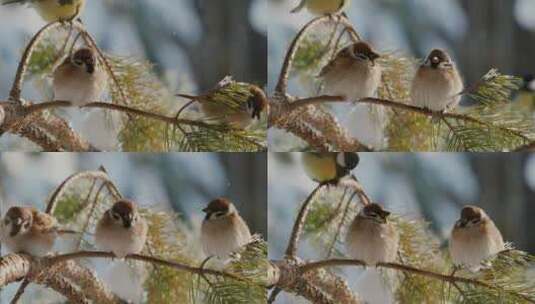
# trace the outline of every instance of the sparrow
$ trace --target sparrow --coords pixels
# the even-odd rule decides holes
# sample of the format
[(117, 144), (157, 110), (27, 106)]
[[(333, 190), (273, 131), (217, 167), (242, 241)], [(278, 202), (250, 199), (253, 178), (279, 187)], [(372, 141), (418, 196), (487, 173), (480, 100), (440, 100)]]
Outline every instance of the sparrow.
[(418, 69), (412, 82), (411, 93), (411, 98), (412, 104), (419, 107), (426, 108), (432, 111), (443, 111), (455, 108), (461, 100), (461, 94), (464, 88), (463, 82), (459, 72), (451, 58), (446, 51), (438, 49), (433, 49), (424, 62)]
[(203, 250), (208, 257), (215, 256), (221, 258), (225, 258), (237, 250), (251, 241), (251, 233), (246, 223), (240, 215), (232, 202), (224, 198), (217, 198), (209, 203), (207, 207), (202, 210), (206, 214), (201, 227), (201, 241)]
[(482, 267), (481, 262), (486, 259), (492, 257), (505, 249), (505, 245), (501, 234), (496, 226), (483, 209), (475, 206), (466, 206), (461, 210), (460, 219), (456, 221), (451, 233), (451, 237), (449, 245), (449, 249), (452, 260), (455, 265), (468, 267), (471, 271), (477, 271)]
[(68, 57), (57, 67), (53, 73), (53, 83), (54, 99), (72, 102), (76, 106), (82, 106), (90, 102), (100, 101), (99, 100), (106, 87), (108, 78), (106, 72), (102, 69), (98, 63), (96, 54), (94, 50), (90, 48), (80, 48), (73, 53), (72, 56)]
[(302, 161), (305, 171), (310, 178), (316, 182), (320, 183), (337, 184), (339, 180), (349, 175), (351, 171), (356, 168), (359, 163), (360, 159), (359, 155), (357, 153), (347, 152), (307, 152), (302, 154)]
[(302, 9), (306, 7), (309, 12), (315, 15), (320, 15), (318, 16), (324, 15), (335, 14), (343, 11), (349, 6), (350, 0), (301, 0), (298, 6), (290, 11), (293, 13), (299, 13)]
[(145, 219), (138, 213), (136, 205), (132, 201), (126, 200), (119, 200), (108, 210), (102, 216), (97, 225), (95, 235), (95, 240), (96, 244), (101, 250), (114, 253), (116, 257), (123, 258), (129, 254), (138, 254), (143, 250), (147, 237), (148, 229), (148, 225)]
[(390, 212), (386, 211), (379, 204), (371, 203), (364, 206), (355, 218), (351, 224), (346, 235), (345, 243), (348, 253), (351, 258), (363, 261), (368, 265), (375, 265), (379, 262), (391, 262), (395, 261), (397, 255), (399, 243), (399, 236), (394, 226), (388, 219)]
[(50, 252), (53, 247), (58, 234), (57, 222), (54, 217), (48, 214), (41, 212), (34, 208), (30, 207), (20, 207), (16, 206), (10, 208), (5, 215), (0, 224), (0, 240), (11, 252), (23, 252), (35, 256), (44, 256)]
[(346, 97), (349, 100), (355, 101), (363, 98), (374, 97), (380, 84), (382, 71), (380, 66), (375, 61), (381, 56), (374, 51), (368, 43), (361, 41), (346, 47), (337, 53), (334, 59), (329, 62), (326, 66), (322, 68), (318, 77), (322, 80), (324, 85), (323, 89), (327, 94)]
[(259, 120), (261, 118), (261, 114), (267, 109), (268, 104), (268, 100), (263, 90), (256, 86), (251, 86), (249, 90), (250, 95), (244, 103), (233, 105), (223, 103), (219, 103), (199, 96), (196, 100), (199, 102), (201, 111), (206, 118), (216, 121), (220, 123), (224, 123), (236, 128), (245, 129), (253, 123), (255, 119)]
[(73, 20), (78, 17), (81, 13), (85, 5), (86, 0), (3, 0), (2, 5), (13, 4), (28, 4), (35, 8), (38, 14), (47, 22), (64, 21), (68, 21)]

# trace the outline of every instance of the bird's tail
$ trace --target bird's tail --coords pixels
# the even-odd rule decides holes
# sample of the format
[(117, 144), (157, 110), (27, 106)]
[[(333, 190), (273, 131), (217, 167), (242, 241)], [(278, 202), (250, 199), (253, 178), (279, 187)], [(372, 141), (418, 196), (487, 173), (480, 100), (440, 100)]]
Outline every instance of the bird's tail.
[(290, 12), (293, 13), (297, 13), (301, 11), (305, 6), (306, 2), (306, 0), (301, 0), (301, 1), (298, 6), (291, 10)]

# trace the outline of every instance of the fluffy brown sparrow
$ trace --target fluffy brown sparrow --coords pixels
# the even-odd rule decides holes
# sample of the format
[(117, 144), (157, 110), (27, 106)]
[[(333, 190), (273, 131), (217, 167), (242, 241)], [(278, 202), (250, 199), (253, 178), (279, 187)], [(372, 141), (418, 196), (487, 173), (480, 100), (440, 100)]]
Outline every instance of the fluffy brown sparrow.
[(339, 13), (345, 9), (349, 6), (350, 0), (301, 0), (298, 6), (290, 11), (292, 13), (296, 13), (301, 11), (305, 6), (309, 12), (315, 15), (323, 15)]
[(9, 250), (13, 252), (23, 252), (35, 256), (43, 256), (50, 252), (53, 247), (58, 234), (57, 225), (55, 218), (32, 207), (11, 207), (5, 215), (0, 225), (0, 230), (1, 242), (6, 245)]
[(246, 223), (240, 215), (233, 204), (228, 200), (224, 198), (217, 198), (209, 203), (207, 207), (202, 210), (206, 213), (205, 218), (202, 223), (201, 232), (201, 241), (204, 252), (208, 257), (215, 256), (221, 258), (225, 258), (237, 250), (251, 241), (251, 233)]
[(341, 50), (321, 71), (319, 76), (324, 82), (324, 90), (327, 94), (346, 97), (349, 101), (355, 101), (359, 99), (370, 97), (374, 97), (381, 81), (381, 67), (374, 61), (381, 56), (374, 51), (368, 43), (364, 42), (358, 42)]
[(419, 107), (426, 108), (433, 111), (442, 111), (455, 108), (460, 101), (463, 88), (463, 82), (458, 70), (448, 54), (443, 50), (433, 49), (424, 63), (418, 69), (412, 83), (411, 94), (412, 104)]
[(136, 206), (133, 202), (126, 200), (120, 200), (115, 203), (111, 209), (107, 210), (97, 224), (95, 235), (95, 240), (96, 244), (101, 250), (114, 253), (119, 258), (123, 258), (129, 254), (137, 254), (142, 251), (147, 238), (148, 228), (147, 222), (139, 214)]
[(67, 57), (60, 66), (56, 68), (53, 74), (53, 88), (55, 100), (70, 101), (76, 106), (82, 106), (90, 102), (99, 101), (101, 96), (106, 88), (108, 78), (106, 72), (99, 66), (95, 50), (88, 48), (80, 48), (73, 53), (71, 57)]
[(483, 209), (475, 206), (466, 206), (462, 209), (460, 219), (456, 222), (452, 231), (449, 246), (450, 254), (454, 264), (467, 267), (476, 272), (481, 266), (481, 262), (486, 259), (497, 254), (505, 249), (504, 242), (501, 233)]
[(307, 152), (302, 154), (302, 160), (305, 171), (311, 179), (319, 183), (326, 183), (337, 184), (340, 179), (350, 174), (350, 171), (357, 167), (360, 160), (358, 153), (344, 152)]
[(227, 104), (219, 103), (202, 98), (202, 96), (196, 99), (200, 105), (200, 109), (204, 116), (208, 119), (217, 121), (219, 123), (224, 123), (237, 128), (244, 129), (251, 125), (255, 119), (260, 119), (262, 113), (267, 109), (268, 103), (267, 97), (262, 89), (252, 85), (250, 89), (250, 96), (245, 103), (240, 104), (233, 107)]
[(379, 262), (393, 262), (396, 258), (398, 250), (399, 241), (399, 237), (393, 224), (388, 221), (390, 213), (382, 208), (381, 206), (375, 203), (371, 203), (364, 206), (352, 222), (347, 233), (345, 242), (348, 254), (351, 258), (364, 261), (368, 265), (375, 265)]

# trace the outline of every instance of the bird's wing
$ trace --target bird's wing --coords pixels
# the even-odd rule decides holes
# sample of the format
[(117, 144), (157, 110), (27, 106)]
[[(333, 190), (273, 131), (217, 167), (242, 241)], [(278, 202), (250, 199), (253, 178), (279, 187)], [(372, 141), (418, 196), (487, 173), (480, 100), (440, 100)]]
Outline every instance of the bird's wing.
[(332, 60), (327, 64), (323, 67), (318, 75), (318, 77), (322, 77), (326, 74), (330, 72), (334, 69), (337, 64), (338, 60), (337, 62), (336, 58)]
[(291, 10), (291, 13), (297, 13), (299, 12), (305, 7), (306, 3), (307, 0), (301, 0), (301, 1), (298, 6)]
[(33, 227), (39, 231), (42, 232), (52, 231), (52, 230), (56, 229), (57, 223), (57, 222), (54, 217), (44, 213), (34, 210), (33, 213)]

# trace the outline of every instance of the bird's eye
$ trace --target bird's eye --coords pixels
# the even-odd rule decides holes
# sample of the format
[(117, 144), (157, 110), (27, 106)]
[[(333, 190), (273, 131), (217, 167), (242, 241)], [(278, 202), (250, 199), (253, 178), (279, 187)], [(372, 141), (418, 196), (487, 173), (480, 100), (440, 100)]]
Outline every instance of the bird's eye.
[(25, 222), (23, 225), (24, 229), (26, 229), (26, 230), (30, 228), (30, 222)]
[(118, 220), (120, 220), (120, 216), (118, 214), (114, 213), (112, 213), (112, 215), (113, 219)]
[(369, 59), (368, 56), (364, 55), (366, 54), (361, 53), (357, 53), (355, 54), (357, 58), (363, 60), (367, 60)]
[(77, 59), (75, 61), (74, 59), (74, 64), (78, 66), (81, 66), (85, 63), (81, 60)]
[(225, 212), (221, 211), (219, 211), (215, 213), (216, 218), (217, 217), (221, 217), (225, 215)]

